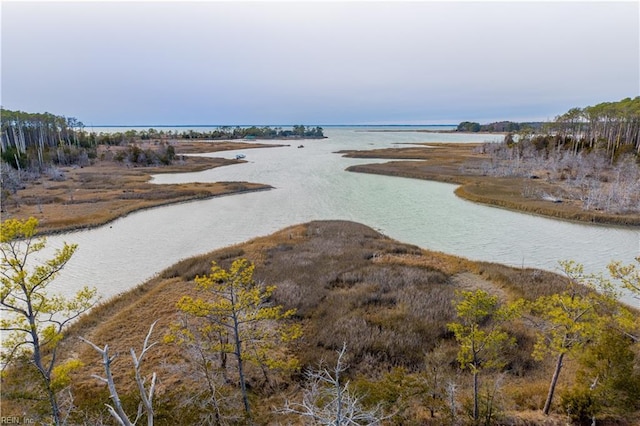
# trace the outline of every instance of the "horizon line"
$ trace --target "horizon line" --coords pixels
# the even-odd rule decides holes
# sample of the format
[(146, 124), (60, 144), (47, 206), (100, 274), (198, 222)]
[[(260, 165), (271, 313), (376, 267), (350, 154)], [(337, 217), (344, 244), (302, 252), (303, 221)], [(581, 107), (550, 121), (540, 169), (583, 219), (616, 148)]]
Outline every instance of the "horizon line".
[[(85, 124), (85, 127), (91, 126), (94, 127), (245, 127), (249, 126), (262, 127), (292, 127), (300, 124), (91, 124), (89, 125)], [(439, 126), (456, 126), (460, 123), (454, 123), (448, 124), (443, 124), (321, 124), (303, 125), (306, 127), (320, 126), (331, 127), (361, 127), (381, 126), (414, 127)]]

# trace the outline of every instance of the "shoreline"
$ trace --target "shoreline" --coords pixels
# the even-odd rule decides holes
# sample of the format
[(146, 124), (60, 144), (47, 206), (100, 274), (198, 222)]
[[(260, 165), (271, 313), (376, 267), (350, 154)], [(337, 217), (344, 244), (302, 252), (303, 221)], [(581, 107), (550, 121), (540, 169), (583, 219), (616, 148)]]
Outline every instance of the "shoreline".
[[(158, 185), (150, 182), (152, 174), (196, 172), (244, 162), (244, 160), (184, 155), (242, 149), (288, 146), (280, 145), (232, 142), (208, 142), (176, 143), (176, 156), (183, 158), (168, 166), (154, 167), (134, 167), (111, 161), (99, 160), (91, 166), (60, 168), (65, 178), (60, 180), (43, 177), (26, 185), (4, 203), (2, 212), (3, 220), (10, 218), (25, 219), (33, 215), (40, 221), (39, 235), (51, 235), (96, 228), (136, 212), (157, 207), (230, 195), (273, 189), (270, 185), (247, 182), (219, 182)], [(362, 151), (344, 150), (336, 152), (347, 157), (386, 159), (390, 162), (349, 166), (346, 171), (428, 180), (459, 185), (454, 192), (459, 198), (489, 206), (555, 219), (579, 223), (631, 227), (640, 227), (640, 215), (618, 215), (582, 210), (576, 202), (556, 202), (522, 195), (525, 188), (534, 187), (538, 190), (552, 191), (554, 184), (540, 179), (514, 178), (483, 176), (477, 172), (480, 162), (486, 160), (485, 156), (472, 152), (480, 144), (430, 143), (402, 147)]]
[[(230, 142), (191, 142), (175, 144), (177, 161), (167, 166), (138, 167), (115, 161), (102, 159), (89, 166), (81, 167), (59, 167), (57, 177), (45, 176), (23, 183), (23, 188), (7, 196), (2, 207), (2, 220), (13, 218), (23, 220), (33, 216), (39, 220), (38, 235), (52, 235), (95, 228), (106, 225), (129, 214), (152, 208), (225, 196), (274, 189), (271, 185), (248, 182), (218, 182), (157, 185), (151, 182), (152, 175), (166, 173), (191, 173), (246, 162), (238, 159), (213, 158), (184, 155), (201, 153), (243, 149), (277, 147), (283, 145)], [(124, 147), (102, 147), (102, 152), (107, 152), (111, 155)]]
[[(267, 191), (275, 188), (269, 185), (264, 185), (255, 188), (202, 196), (203, 197), (195, 197), (177, 200), (167, 200), (166, 202), (142, 207), (121, 214), (101, 223), (86, 224), (62, 228), (51, 229), (43, 232), (38, 232), (38, 236), (45, 236), (58, 235), (70, 232), (75, 232), (93, 229), (108, 225), (118, 220), (126, 217), (132, 214), (159, 207), (182, 204), (228, 196), (239, 195), (247, 193)], [(247, 182), (217, 182), (225, 184), (247, 184)]]
[(456, 184), (455, 194), (462, 199), (494, 207), (555, 219), (571, 221), (577, 223), (632, 227), (640, 227), (640, 214), (612, 214), (596, 211), (585, 211), (574, 201), (555, 202), (536, 197), (527, 197), (522, 194), (528, 190), (549, 191), (559, 186), (553, 183), (542, 180), (517, 177), (495, 177), (482, 175), (473, 171), (479, 169), (480, 163), (486, 159), (482, 154), (473, 153), (473, 149), (480, 144), (429, 143), (408, 148), (394, 148), (366, 151), (343, 150), (338, 152), (346, 157), (388, 159), (387, 163), (364, 164), (347, 167), (346, 171), (410, 178)]
[[(426, 249), (392, 239), (363, 224), (342, 220), (319, 220), (288, 226), (270, 234), (177, 261), (136, 286), (98, 304), (69, 327), (60, 348), (60, 359), (80, 359), (83, 364), (73, 374), (72, 385), (80, 407), (95, 407), (96, 395), (103, 395), (91, 375), (100, 367), (93, 350), (79, 341), (78, 336), (109, 344), (113, 351), (123, 353), (147, 337), (149, 323), (153, 320), (157, 330), (170, 330), (178, 312), (176, 305), (185, 295), (196, 297), (193, 277), (207, 275), (213, 261), (225, 268), (234, 260), (244, 258), (254, 263), (258, 278), (276, 287), (273, 297), (274, 304), (297, 311), (292, 320), (304, 331), (302, 340), (281, 347), (305, 365), (317, 365), (342, 344), (348, 344), (358, 361), (351, 367), (353, 376), (373, 381), (399, 364), (421, 375), (429, 373), (423, 358), (414, 356), (424, 347), (449, 347), (455, 340), (450, 333), (442, 332), (453, 316), (456, 291), (482, 290), (502, 303), (521, 299), (532, 300), (566, 291), (567, 280), (558, 273), (530, 268), (522, 268), (475, 260)], [(193, 382), (185, 389), (183, 372), (189, 361), (184, 358), (183, 348), (177, 345), (158, 345), (159, 354), (149, 358), (147, 368), (163, 378), (163, 393), (159, 405), (181, 398), (189, 398), (205, 389), (205, 382)], [(527, 381), (541, 402), (554, 366), (552, 362), (531, 362), (518, 373), (492, 373), (504, 380), (505, 393), (518, 391)], [(527, 424), (564, 424), (560, 413), (545, 417), (534, 409), (517, 407), (505, 412), (513, 419), (526, 419)], [(269, 396), (256, 391), (256, 412), (268, 416), (272, 400), (290, 398), (289, 388), (275, 386)], [(534, 341), (528, 325), (513, 324), (509, 332), (520, 337), (519, 347), (531, 348)], [(4, 411), (16, 410), (22, 401), (19, 397), (2, 400)], [(251, 383), (259, 384), (263, 371), (255, 368), (248, 370)], [(123, 382), (122, 395), (137, 395), (135, 384)], [(447, 351), (441, 365), (452, 367), (457, 352)], [(509, 351), (514, 360), (529, 359), (530, 348), (523, 355)], [(295, 384), (297, 379), (292, 375), (281, 382)], [(564, 375), (561, 383), (572, 383), (572, 376)], [(421, 405), (417, 403), (413, 419), (418, 419)], [(399, 277), (399, 284), (389, 285), (388, 280)], [(531, 423), (532, 413), (538, 415), (540, 422)], [(357, 328), (352, 327), (354, 317), (361, 319)], [(387, 355), (383, 359), (374, 358), (379, 352)], [(631, 308), (631, 313), (637, 317), (638, 311)], [(637, 419), (637, 413), (632, 413), (630, 419)], [(263, 389), (258, 384), (250, 389)]]

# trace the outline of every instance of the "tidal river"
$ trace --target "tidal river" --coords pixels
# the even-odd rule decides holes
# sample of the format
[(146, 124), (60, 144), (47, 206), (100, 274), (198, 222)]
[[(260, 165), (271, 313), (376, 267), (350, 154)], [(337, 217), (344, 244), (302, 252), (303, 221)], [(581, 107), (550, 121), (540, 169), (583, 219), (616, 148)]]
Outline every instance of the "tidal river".
[[(220, 181), (246, 181), (270, 184), (273, 190), (229, 196), (156, 208), (132, 214), (100, 228), (48, 237), (48, 249), (59, 248), (64, 241), (79, 244), (78, 250), (52, 288), (64, 294), (71, 294), (83, 285), (96, 286), (102, 296), (107, 298), (132, 288), (179, 260), (274, 232), (287, 226), (312, 220), (341, 219), (363, 223), (399, 241), (469, 258), (512, 265), (557, 270), (558, 261), (571, 259), (583, 264), (588, 272), (603, 272), (611, 259), (629, 263), (640, 254), (640, 229), (571, 223), (479, 205), (457, 198), (454, 194), (455, 185), (418, 180), (346, 172), (345, 168), (353, 164), (370, 163), (377, 160), (347, 159), (334, 152), (343, 149), (373, 149), (415, 142), (476, 142), (501, 140), (501, 135), (469, 135), (428, 133), (387, 128), (385, 132), (371, 132), (364, 128), (337, 128), (325, 128), (327, 139), (295, 141), (288, 147), (243, 150), (248, 162), (197, 173), (162, 175), (154, 176), (155, 184)], [(209, 154), (224, 157), (234, 157), (238, 151)], [(626, 295), (623, 301), (637, 306), (639, 302)]]

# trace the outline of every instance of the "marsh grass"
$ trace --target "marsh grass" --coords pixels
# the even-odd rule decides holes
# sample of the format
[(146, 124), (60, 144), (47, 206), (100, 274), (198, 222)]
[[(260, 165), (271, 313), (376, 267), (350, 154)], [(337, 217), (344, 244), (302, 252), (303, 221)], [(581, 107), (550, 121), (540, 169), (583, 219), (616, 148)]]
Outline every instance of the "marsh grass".
[(552, 272), (529, 268), (514, 268), (499, 264), (486, 262), (474, 262), (471, 267), (470, 270), (476, 274), (498, 285), (509, 293), (511, 299), (522, 298), (532, 301), (542, 296), (547, 296), (567, 290), (567, 278)]
[[(99, 226), (135, 211), (164, 205), (244, 192), (269, 189), (270, 186), (256, 183), (240, 182), (192, 183), (174, 185), (157, 185), (149, 182), (152, 174), (159, 173), (173, 173), (198, 171), (238, 163), (238, 161), (220, 158), (186, 157), (186, 159), (169, 166), (155, 167), (133, 167), (117, 162), (104, 160), (85, 167), (63, 167), (53, 176), (43, 175), (33, 180), (25, 182), (16, 192), (3, 191), (2, 217), (24, 219), (33, 216), (39, 220), (39, 232), (43, 234)], [(215, 150), (214, 144), (201, 144), (189, 149), (196, 150), (203, 149)], [(218, 149), (231, 149), (239, 144), (221, 144)]]
[(639, 213), (610, 212), (594, 209), (586, 211), (581, 200), (563, 199), (561, 203), (546, 199), (539, 194), (563, 194), (562, 180), (534, 179), (527, 177), (505, 176), (490, 176), (485, 167), (489, 159), (489, 154), (483, 153), (481, 144), (458, 144), (436, 143), (430, 144), (431, 148), (418, 147), (381, 149), (368, 151), (341, 151), (345, 156), (359, 158), (411, 159), (415, 161), (391, 161), (384, 163), (357, 165), (349, 167), (349, 171), (431, 180), (462, 185), (454, 192), (460, 197), (471, 201), (528, 213), (575, 221), (630, 225), (640, 225), (640, 217)]
[(496, 178), (492, 177), (478, 178), (476, 183), (463, 185), (455, 190), (455, 194), (467, 200), (508, 209), (521, 211), (533, 214), (582, 222), (618, 224), (623, 225), (640, 225), (640, 216), (635, 213), (609, 213), (599, 210), (584, 210), (579, 201), (564, 200), (560, 203), (540, 197), (530, 197), (522, 195), (528, 191), (532, 191), (536, 193), (553, 193), (559, 190), (552, 184), (525, 178), (511, 177)]
[[(565, 289), (566, 281), (555, 274), (467, 260), (394, 241), (363, 225), (341, 221), (321, 221), (290, 227), (271, 235), (178, 262), (138, 287), (102, 303), (72, 325), (64, 339), (61, 359), (78, 358), (86, 365), (73, 373), (72, 389), (77, 407), (96, 424), (108, 399), (104, 386), (90, 375), (103, 375), (97, 353), (77, 338), (82, 336), (101, 346), (109, 343), (112, 353), (120, 354), (113, 365), (115, 379), (129, 412), (135, 412), (137, 397), (129, 353), (130, 348), (139, 349), (151, 323), (158, 320), (152, 340), (160, 343), (149, 352), (143, 374), (158, 373), (156, 425), (202, 423), (208, 412), (200, 401), (206, 386), (194, 373), (196, 366), (182, 347), (162, 342), (170, 324), (178, 318), (176, 303), (183, 295), (196, 295), (193, 277), (208, 274), (212, 260), (226, 268), (236, 259), (245, 257), (256, 264), (254, 279), (277, 286), (271, 302), (298, 311), (292, 319), (303, 326), (304, 336), (287, 348), (301, 362), (302, 370), (289, 374), (274, 374), (271, 386), (267, 386), (261, 370), (252, 368), (246, 373), (258, 424), (276, 424), (283, 420), (274, 415), (274, 408), (300, 396), (304, 379), (303, 369), (317, 367), (321, 360), (330, 364), (343, 344), (347, 344), (349, 365), (344, 378), (366, 381), (373, 394), (384, 395), (388, 390), (383, 379), (395, 368), (402, 368), (410, 378), (423, 382), (432, 374), (425, 360), (438, 347), (449, 347), (441, 361), (442, 371), (457, 384), (459, 401), (470, 396), (469, 375), (459, 373), (454, 340), (446, 325), (455, 319), (453, 301), (457, 289), (483, 288), (507, 301), (522, 297), (533, 298)], [(525, 322), (515, 322), (508, 327), (519, 344), (503, 354), (507, 361), (506, 370), (487, 372), (487, 384), (504, 374), (502, 407), (508, 424), (542, 424), (519, 416), (520, 411), (538, 410), (545, 394), (552, 369), (552, 359), (539, 362), (530, 359), (535, 336)], [(441, 424), (443, 413), (439, 411), (435, 420), (429, 417), (421, 399), (425, 396), (414, 392), (399, 424)], [(561, 379), (560, 389), (568, 387), (573, 367), (568, 363)], [(16, 382), (3, 378), (3, 392), (20, 389)], [(17, 399), (2, 400), (3, 411), (16, 406)], [(226, 386), (228, 396), (233, 397), (234, 387)]]

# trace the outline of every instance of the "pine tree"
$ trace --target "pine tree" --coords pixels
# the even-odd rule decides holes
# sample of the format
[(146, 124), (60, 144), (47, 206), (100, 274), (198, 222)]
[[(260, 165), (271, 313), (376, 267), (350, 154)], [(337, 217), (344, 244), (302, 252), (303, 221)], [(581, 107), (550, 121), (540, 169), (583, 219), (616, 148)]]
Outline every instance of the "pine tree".
[(2, 222), (0, 233), (0, 280), (2, 287), (0, 294), (0, 311), (2, 315), (0, 322), (0, 329), (3, 333), (2, 344), (2, 360), (3, 368), (7, 368), (19, 357), (26, 356), (30, 359), (42, 378), (42, 384), (50, 404), (54, 424), (61, 424), (61, 414), (56, 395), (56, 373), (67, 372), (69, 364), (58, 365), (57, 357), (59, 344), (63, 336), (63, 330), (68, 324), (90, 308), (96, 302), (96, 289), (83, 288), (74, 297), (68, 298), (50, 295), (47, 290), (49, 286), (71, 258), (78, 246), (65, 244), (62, 249), (57, 250), (53, 258), (44, 262), (37, 266), (31, 266), (33, 255), (45, 248), (46, 242), (44, 238), (36, 239), (37, 219), (30, 218), (25, 221), (10, 219)]
[(448, 323), (448, 328), (454, 333), (459, 345), (458, 360), (462, 369), (469, 369), (473, 375), (473, 390), (474, 395), (473, 418), (476, 423), (479, 419), (479, 375), (482, 370), (489, 368), (500, 368), (505, 364), (500, 354), (504, 348), (514, 344), (514, 339), (507, 334), (501, 327), (504, 322), (514, 317), (518, 311), (518, 305), (500, 306), (498, 297), (490, 295), (483, 290), (456, 292), (461, 300), (455, 305), (459, 322)]
[[(276, 286), (267, 286), (255, 281), (253, 277), (254, 265), (244, 258), (233, 262), (228, 271), (213, 263), (209, 275), (195, 278), (196, 286), (202, 296), (197, 298), (185, 296), (178, 303), (179, 310), (201, 320), (197, 326), (202, 335), (216, 336), (217, 341), (212, 341), (209, 347), (224, 357), (228, 354), (235, 358), (239, 382), (246, 416), (250, 418), (250, 408), (246, 383), (245, 367), (247, 362), (261, 366), (266, 377), (267, 369), (281, 368), (288, 369), (297, 368), (297, 361), (290, 357), (283, 357), (284, 344), (301, 336), (301, 328), (294, 324), (290, 326), (281, 322), (295, 314), (295, 310), (284, 311), (282, 306), (271, 306), (269, 300)], [(182, 334), (182, 338), (187, 338), (188, 334)]]

